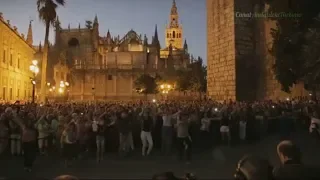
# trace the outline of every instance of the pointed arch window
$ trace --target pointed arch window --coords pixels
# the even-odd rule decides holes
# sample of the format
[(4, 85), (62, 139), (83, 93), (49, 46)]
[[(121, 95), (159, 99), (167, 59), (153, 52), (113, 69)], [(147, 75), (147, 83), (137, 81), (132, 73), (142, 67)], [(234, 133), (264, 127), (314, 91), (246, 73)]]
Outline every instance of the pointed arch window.
[(176, 34), (174, 30), (173, 32), (173, 38), (177, 37), (176, 36)]
[(172, 37), (170, 32), (169, 37), (170, 39)]

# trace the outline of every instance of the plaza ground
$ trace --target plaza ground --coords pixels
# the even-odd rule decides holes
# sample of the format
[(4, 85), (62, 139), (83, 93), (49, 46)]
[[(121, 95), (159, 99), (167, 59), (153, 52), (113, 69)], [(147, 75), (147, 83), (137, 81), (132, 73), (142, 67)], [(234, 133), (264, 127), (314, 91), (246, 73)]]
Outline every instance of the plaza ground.
[[(180, 176), (187, 172), (196, 174), (199, 179), (212, 179), (231, 178), (234, 172), (238, 160), (245, 154), (254, 154), (263, 157), (268, 158), (273, 165), (279, 165), (279, 161), (276, 154), (276, 145), (281, 140), (278, 136), (274, 135), (266, 138), (255, 144), (249, 145), (244, 145), (232, 147), (217, 147), (213, 150), (205, 152), (195, 152), (192, 163), (188, 165), (183, 162), (178, 161), (176, 156), (165, 157), (156, 152), (150, 157), (145, 158), (140, 156), (140, 152), (138, 149), (133, 156), (126, 159), (121, 159), (115, 153), (107, 154), (103, 162), (99, 164), (92, 157), (88, 160), (77, 160), (72, 167), (66, 168), (61, 160), (56, 157), (48, 157), (42, 156), (37, 158), (33, 173), (28, 173), (24, 172), (21, 157), (15, 157), (5, 158), (1, 160), (0, 171), (0, 177), (11, 178), (19, 178), (30, 179), (35, 177), (40, 178), (51, 178), (63, 174), (71, 174), (83, 179), (144, 179), (151, 178), (153, 174), (166, 171), (173, 171), (176, 175)], [(294, 133), (291, 138), (300, 146), (303, 153), (303, 160), (305, 164), (315, 165), (320, 167), (320, 154), (318, 153), (320, 149), (310, 138), (307, 133)]]

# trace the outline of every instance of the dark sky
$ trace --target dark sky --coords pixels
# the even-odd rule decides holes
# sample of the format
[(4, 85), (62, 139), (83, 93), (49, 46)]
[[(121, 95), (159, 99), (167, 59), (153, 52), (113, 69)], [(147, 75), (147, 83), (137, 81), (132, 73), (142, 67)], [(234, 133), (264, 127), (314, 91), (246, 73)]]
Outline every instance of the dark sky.
[[(157, 23), (159, 36), (162, 47), (164, 46), (164, 41), (165, 25), (169, 20), (170, 9), (172, 5), (172, 0), (66, 0), (66, 6), (58, 9), (58, 14), (63, 28), (67, 28), (69, 23), (71, 27), (78, 27), (79, 22), (83, 28), (86, 20), (93, 20), (96, 13), (98, 16), (100, 28), (100, 36), (105, 36), (109, 28), (112, 36), (123, 36), (131, 29), (135, 30), (138, 34), (147, 34), (149, 42), (154, 32), (155, 26)], [(201, 56), (206, 61), (206, 5), (205, 0), (176, 0), (179, 15), (184, 31), (184, 38), (186, 38), (189, 46), (189, 51), (196, 56)], [(12, 25), (18, 26), (18, 32), (27, 34), (28, 25), (30, 20), (34, 20), (33, 22), (34, 44), (37, 44), (44, 39), (44, 33), (45, 27), (39, 20), (36, 5), (36, 0), (0, 0), (0, 12), (2, 12), (5, 19), (9, 19)], [(53, 42), (53, 32), (50, 38)]]

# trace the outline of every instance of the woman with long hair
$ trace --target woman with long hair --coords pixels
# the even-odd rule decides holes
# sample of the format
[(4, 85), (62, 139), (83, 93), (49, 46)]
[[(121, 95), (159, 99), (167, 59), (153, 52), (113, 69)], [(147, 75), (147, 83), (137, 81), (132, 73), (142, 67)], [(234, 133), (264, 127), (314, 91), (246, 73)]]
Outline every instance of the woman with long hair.
[(66, 127), (61, 137), (61, 143), (63, 152), (63, 156), (65, 160), (65, 164), (66, 166), (70, 165), (71, 161), (75, 158), (76, 151), (77, 133), (77, 128), (74, 122), (70, 122)]

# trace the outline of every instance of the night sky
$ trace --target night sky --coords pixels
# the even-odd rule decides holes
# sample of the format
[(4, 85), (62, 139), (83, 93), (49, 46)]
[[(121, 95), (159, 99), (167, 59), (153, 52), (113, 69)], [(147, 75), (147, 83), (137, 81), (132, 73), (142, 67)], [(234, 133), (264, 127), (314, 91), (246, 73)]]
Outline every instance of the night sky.
[[(172, 0), (66, 0), (66, 6), (58, 9), (58, 13), (62, 28), (68, 28), (68, 24), (70, 23), (71, 28), (77, 28), (80, 23), (83, 28), (86, 20), (93, 20), (97, 13), (100, 29), (100, 36), (105, 36), (109, 28), (112, 36), (120, 35), (120, 37), (126, 34), (129, 30), (133, 29), (139, 34), (147, 34), (149, 40), (151, 43), (151, 38), (154, 33), (155, 26), (157, 23), (159, 36), (162, 47), (164, 47), (164, 42), (165, 24), (169, 22), (170, 9), (172, 5)], [(176, 0), (180, 21), (182, 23), (184, 31), (184, 36), (187, 40), (190, 52), (195, 56), (201, 56), (206, 62), (206, 5), (205, 0)], [(33, 20), (34, 45), (38, 45), (41, 40), (43, 43), (45, 26), (39, 21), (36, 4), (36, 0), (0, 0), (0, 12), (3, 12), (4, 19), (9, 20), (12, 26), (17, 26), (20, 33), (27, 34), (28, 25), (30, 20)], [(50, 33), (50, 41), (53, 42), (54, 33)]]

